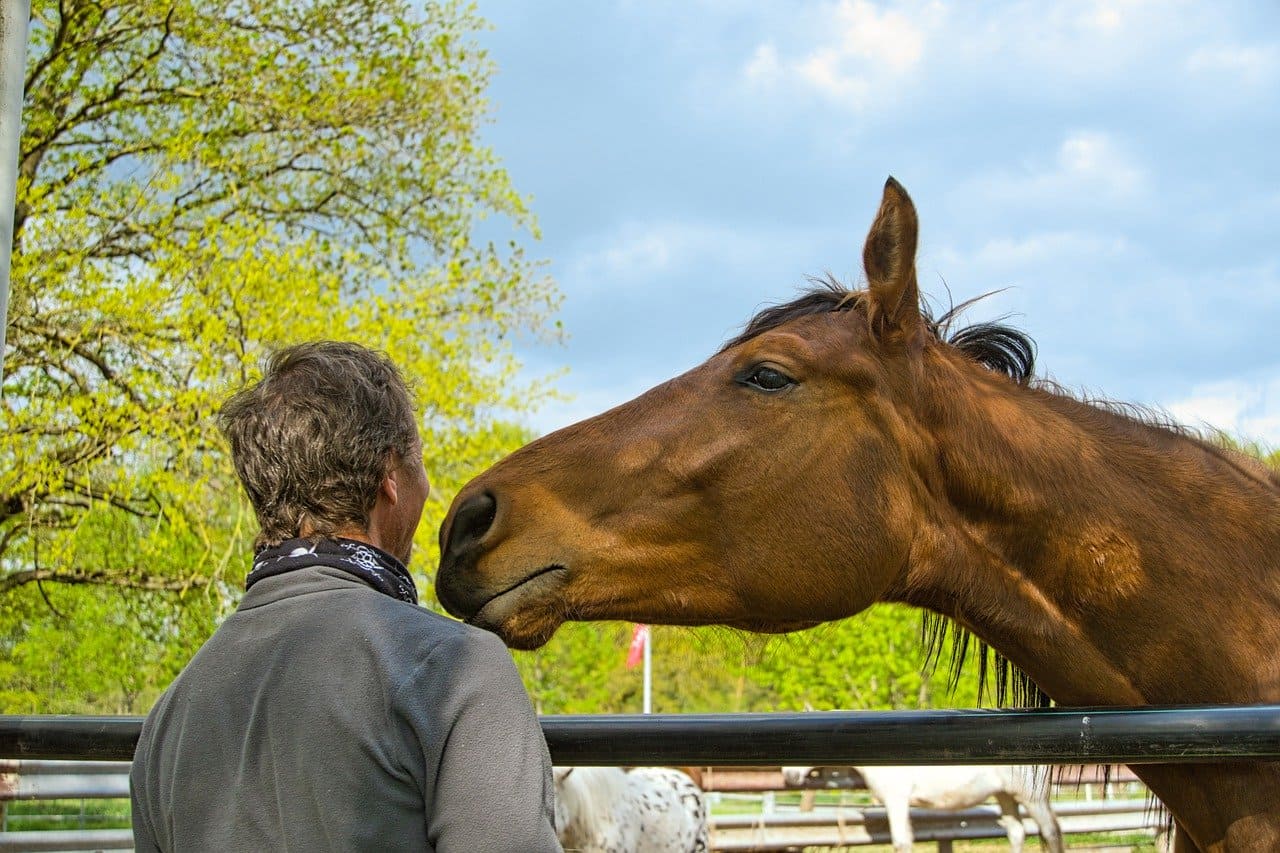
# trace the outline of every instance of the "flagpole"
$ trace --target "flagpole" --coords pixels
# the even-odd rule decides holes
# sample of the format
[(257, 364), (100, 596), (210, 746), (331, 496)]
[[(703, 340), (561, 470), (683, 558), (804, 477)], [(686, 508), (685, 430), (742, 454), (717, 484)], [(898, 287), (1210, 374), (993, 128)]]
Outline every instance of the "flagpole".
[(0, 119), (0, 380), (2, 380), (9, 295), (12, 241), (15, 216), (15, 199), (20, 150), (20, 137), (30, 9), (29, 0), (0, 0)]
[(649, 715), (652, 711), (651, 657), (651, 647), (653, 635), (653, 630), (651, 625), (646, 628), (643, 650), (643, 713)]

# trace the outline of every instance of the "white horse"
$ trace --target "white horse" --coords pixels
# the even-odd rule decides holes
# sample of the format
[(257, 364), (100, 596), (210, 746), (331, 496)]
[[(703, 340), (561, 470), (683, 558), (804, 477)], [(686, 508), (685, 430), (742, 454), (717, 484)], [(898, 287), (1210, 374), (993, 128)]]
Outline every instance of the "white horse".
[(686, 773), (669, 768), (638, 768), (625, 772), (618, 767), (557, 767), (554, 773), (556, 793), (556, 824), (560, 840), (566, 851), (585, 853), (703, 853), (710, 848), (707, 812), (702, 791)]
[[(994, 795), (1002, 812), (999, 821), (1006, 831), (1013, 853), (1021, 853), (1026, 833), (1017, 809), (1020, 803), (1039, 827), (1042, 840), (1052, 853), (1064, 853), (1061, 830), (1050, 805), (1050, 772), (1048, 767), (1021, 765), (974, 765), (970, 766), (896, 766), (854, 767), (872, 794), (885, 808), (895, 853), (910, 853), (914, 839), (910, 821), (910, 806), (954, 810), (977, 806)], [(831, 767), (783, 767), (784, 778), (789, 786), (802, 787), (808, 781), (822, 781), (833, 787), (842, 787), (841, 778), (849, 776), (847, 768)]]

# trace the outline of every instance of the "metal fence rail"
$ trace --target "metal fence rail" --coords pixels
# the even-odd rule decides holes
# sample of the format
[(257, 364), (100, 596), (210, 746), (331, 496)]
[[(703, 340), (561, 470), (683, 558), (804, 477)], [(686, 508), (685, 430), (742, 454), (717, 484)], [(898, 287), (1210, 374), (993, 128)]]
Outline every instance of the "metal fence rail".
[(12, 800), (85, 799), (102, 799), (125, 798), (129, 797), (130, 762), (53, 761), (0, 759), (0, 802)]
[[(57, 761), (0, 759), (0, 809), (9, 801), (51, 800), (128, 799), (130, 762)], [(72, 851), (133, 849), (132, 831), (128, 829), (77, 828), (6, 831), (0, 833), (0, 853), (11, 851)]]
[[(749, 766), (768, 765), (1029, 763), (1106, 764), (1177, 763), (1280, 758), (1280, 705), (1012, 710), (943, 710), (900, 712), (820, 712), (793, 714), (547, 716), (540, 719), (554, 762), (563, 765), (684, 765)], [(130, 760), (143, 720), (132, 717), (0, 716), (0, 758)]]
[[(847, 805), (802, 811), (779, 809), (755, 815), (721, 815), (712, 817), (712, 848), (718, 850), (782, 849), (807, 845), (837, 845), (882, 844), (891, 839), (886, 816), (882, 807)], [(0, 799), (128, 798), (128, 762), (0, 760)], [(1161, 824), (1160, 816), (1146, 799), (1113, 800), (1058, 800), (1053, 804), (1064, 833), (1111, 833), (1115, 831), (1156, 831)], [(938, 841), (942, 850), (955, 839), (1004, 838), (1005, 830), (998, 821), (1001, 810), (990, 805), (954, 811), (923, 808), (911, 808), (911, 820), (918, 841)], [(0, 833), (0, 853), (10, 850), (50, 850), (131, 849), (133, 836), (128, 829), (80, 829), (76, 830), (27, 830)], [(768, 776), (774, 783), (770, 790), (782, 790), (782, 773), (775, 768)], [(1032, 820), (1024, 823), (1030, 835), (1040, 831)], [(1075, 785), (1067, 780), (1065, 789)], [(722, 773), (721, 779), (733, 780)]]
[[(557, 764), (714, 766), (1017, 763), (1058, 764), (1137, 764), (1280, 759), (1280, 705), (979, 711), (825, 712), (798, 714), (551, 716), (540, 719), (553, 759)], [(134, 717), (0, 716), (0, 759), (20, 759), (22, 764), (51, 759), (130, 760), (143, 719)], [(0, 850), (77, 849), (69, 843), (84, 836), (53, 831), (36, 833), (0, 833)], [(94, 849), (128, 847), (128, 830), (94, 830)], [(939, 840), (989, 829), (968, 822), (962, 826), (937, 830)], [(801, 826), (771, 828), (761, 825), (749, 831), (797, 833)], [(847, 834), (854, 821), (842, 816), (835, 829)], [(744, 849), (724, 835), (725, 849)], [(864, 820), (859, 831), (877, 839)], [(922, 825), (919, 838), (929, 838), (931, 830)], [(53, 790), (53, 782), (31, 784)], [(1131, 824), (1132, 814), (1116, 819)]]
[[(847, 846), (889, 842), (890, 838), (885, 810), (877, 805), (824, 806), (810, 810), (768, 807), (761, 814), (730, 814), (711, 817), (712, 849), (719, 851), (775, 850), (810, 845)], [(128, 762), (0, 760), (0, 800), (84, 799), (101, 797), (124, 798), (128, 797)], [(1064, 833), (1092, 833), (1126, 831), (1154, 832), (1161, 826), (1160, 816), (1145, 798), (1103, 801), (1055, 800), (1054, 807)], [(992, 805), (959, 810), (912, 809), (911, 814), (917, 840), (939, 842), (939, 851), (949, 849), (952, 839), (1003, 838), (1006, 832), (999, 822), (1000, 810)], [(127, 849), (133, 846), (130, 829), (73, 829), (27, 830), (0, 833), (0, 851), (55, 851)], [(774, 782), (773, 791), (784, 785), (780, 770), (762, 774)], [(1040, 831), (1032, 820), (1023, 821), (1029, 835)], [(731, 781), (734, 769), (719, 777)]]
[[(875, 806), (814, 809), (810, 812), (781, 812), (764, 815), (729, 815), (712, 818), (712, 849), (718, 851), (743, 851), (812, 846), (849, 846), (890, 843), (891, 839), (885, 809)], [(1145, 799), (1100, 802), (1053, 802), (1053, 808), (1064, 834), (1145, 831), (1154, 835), (1162, 826), (1162, 821)], [(910, 809), (914, 840), (946, 842), (962, 839), (1006, 838), (1006, 831), (999, 821), (1001, 811), (993, 805), (960, 810)], [(1028, 836), (1038, 835), (1040, 829), (1032, 820), (1024, 819), (1024, 828)]]
[(132, 831), (128, 829), (107, 829), (103, 830), (60, 830), (24, 831), (0, 833), (0, 853), (39, 851), (92, 851), (134, 849)]

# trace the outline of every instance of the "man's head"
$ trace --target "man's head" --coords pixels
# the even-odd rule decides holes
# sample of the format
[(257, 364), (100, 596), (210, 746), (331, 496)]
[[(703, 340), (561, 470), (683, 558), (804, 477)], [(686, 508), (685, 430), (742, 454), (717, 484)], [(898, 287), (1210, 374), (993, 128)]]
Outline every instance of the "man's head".
[(343, 536), (367, 540), (407, 562), (429, 487), (423, 466), (421, 444), (409, 395), (400, 373), (387, 357), (352, 343), (320, 341), (284, 348), (270, 357), (262, 380), (232, 396), (219, 412), (219, 424), (229, 440), (235, 469), (254, 507), (261, 529), (255, 545), (270, 546), (294, 537)]

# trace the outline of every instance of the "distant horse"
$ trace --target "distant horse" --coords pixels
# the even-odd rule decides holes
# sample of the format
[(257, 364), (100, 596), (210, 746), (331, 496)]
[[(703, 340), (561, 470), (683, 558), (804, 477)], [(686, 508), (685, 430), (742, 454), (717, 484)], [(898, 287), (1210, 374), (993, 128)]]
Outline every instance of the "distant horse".
[[(910, 807), (957, 810), (976, 806), (995, 796), (1002, 812), (1000, 823), (1005, 828), (1013, 853), (1022, 853), (1026, 830), (1019, 815), (1020, 803), (1038, 826), (1043, 843), (1053, 853), (1064, 853), (1061, 831), (1050, 804), (1050, 771), (1048, 767), (1023, 765), (969, 766), (897, 766), (853, 767), (862, 777), (869, 791), (885, 808), (895, 853), (909, 853), (913, 848), (914, 836), (910, 820)], [(788, 786), (799, 787), (807, 781), (837, 778), (843, 768), (806, 767), (787, 767), (782, 770)]]
[(556, 825), (560, 840), (567, 853), (706, 853), (709, 843), (707, 812), (702, 791), (689, 776), (677, 770), (665, 768), (637, 768), (627, 772), (615, 767), (584, 767), (556, 767), (554, 774), (556, 794)]
[[(928, 610), (975, 634), (1062, 706), (1280, 702), (1280, 476), (1249, 459), (1124, 407), (1084, 402), (1032, 377), (1034, 344), (1019, 331), (995, 323), (950, 331), (951, 315), (935, 322), (920, 307), (915, 269), (918, 217), (906, 191), (890, 178), (863, 251), (868, 289), (850, 292), (831, 282), (760, 314), (707, 362), (607, 412), (543, 437), (496, 464), (459, 492), (442, 527), (437, 595), (450, 612), (498, 633), (517, 649), (539, 647), (565, 619), (725, 625), (781, 633), (852, 615), (877, 601), (905, 602)], [(1133, 767), (1176, 817), (1180, 850), (1280, 850), (1280, 766), (1269, 761)], [(1200, 303), (1208, 316), (1228, 310), (1206, 289)]]

